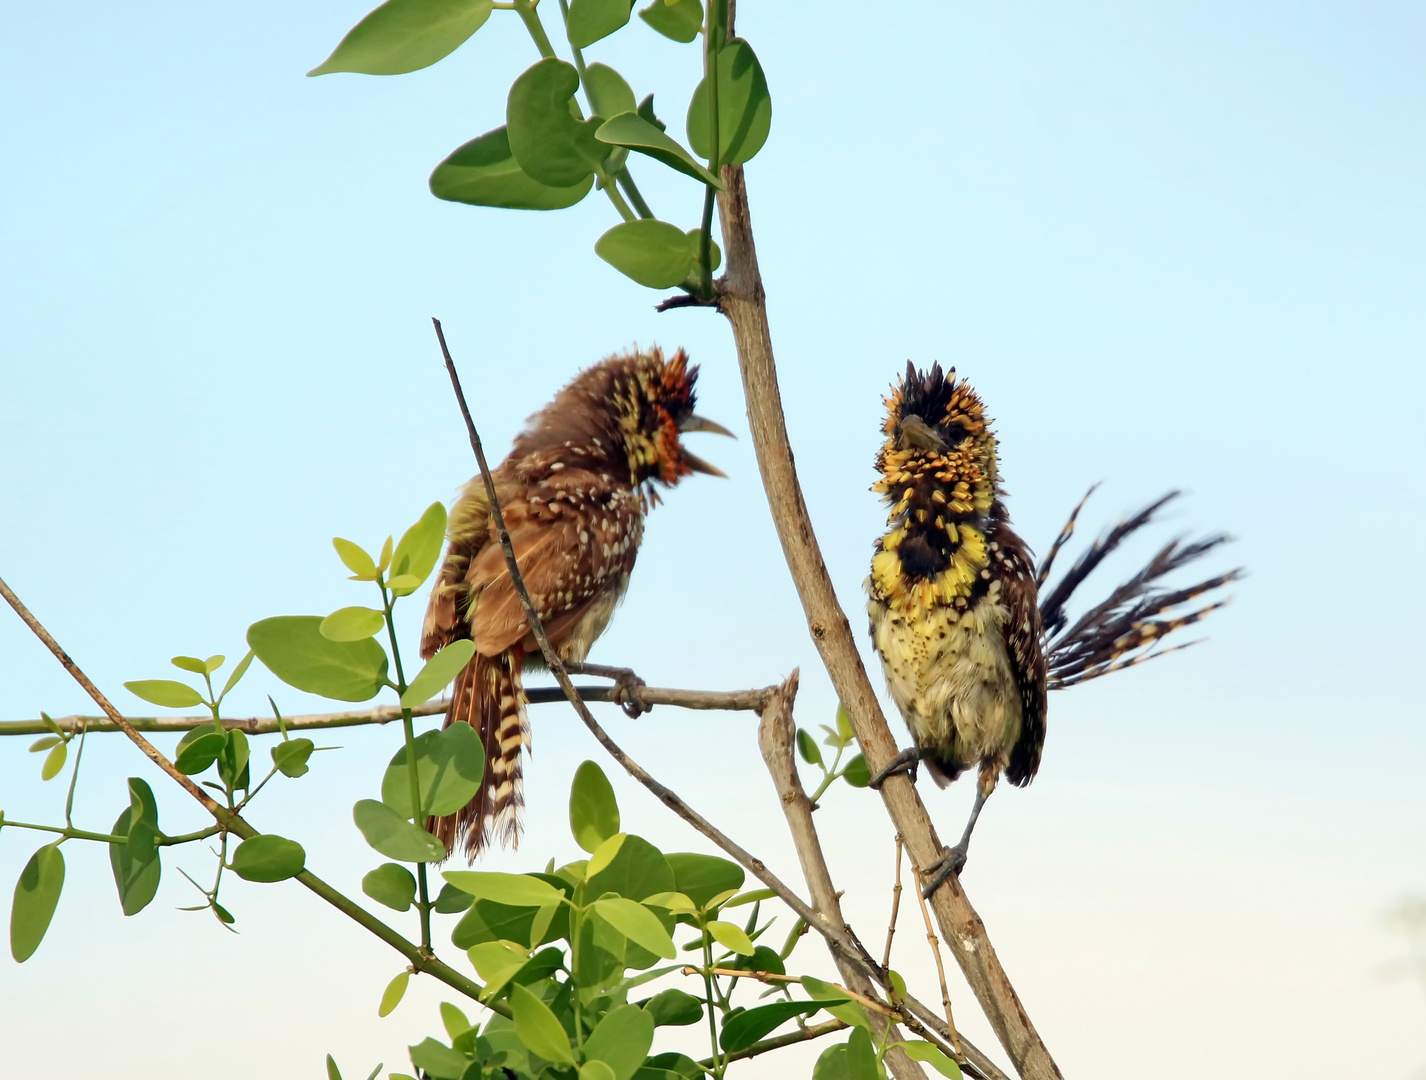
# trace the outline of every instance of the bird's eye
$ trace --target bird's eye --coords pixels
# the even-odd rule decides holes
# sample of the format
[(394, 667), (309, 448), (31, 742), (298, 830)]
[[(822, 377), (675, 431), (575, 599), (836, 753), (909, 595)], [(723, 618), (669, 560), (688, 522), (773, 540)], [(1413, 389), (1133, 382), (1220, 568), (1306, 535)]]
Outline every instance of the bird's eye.
[(968, 436), (968, 432), (959, 422), (951, 421), (944, 421), (937, 427), (948, 447), (955, 447)]

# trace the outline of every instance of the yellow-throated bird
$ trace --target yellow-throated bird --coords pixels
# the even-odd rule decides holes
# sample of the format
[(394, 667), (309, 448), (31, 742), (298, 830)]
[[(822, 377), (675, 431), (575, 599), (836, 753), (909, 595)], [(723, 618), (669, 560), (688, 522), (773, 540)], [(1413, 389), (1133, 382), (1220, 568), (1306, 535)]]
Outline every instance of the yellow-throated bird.
[[(645, 509), (658, 501), (655, 485), (672, 486), (691, 472), (725, 475), (684, 448), (680, 436), (690, 432), (732, 433), (694, 413), (696, 372), (681, 349), (669, 360), (657, 348), (612, 357), (582, 372), (529, 422), (492, 476), (521, 574), (550, 642), (565, 663), (581, 664), (626, 590), (642, 537)], [(472, 859), (495, 837), (517, 845), (522, 804), (522, 751), (530, 743), (521, 670), (542, 661), (495, 535), (484, 483), (478, 475), (464, 489), (450, 512), (447, 553), (428, 605), (422, 641), (423, 658), (460, 637), (474, 639), (477, 654), (455, 681), (445, 724), (469, 723), (481, 734), (487, 757), (486, 785), (462, 811), (427, 823), (451, 852), (459, 840)]]

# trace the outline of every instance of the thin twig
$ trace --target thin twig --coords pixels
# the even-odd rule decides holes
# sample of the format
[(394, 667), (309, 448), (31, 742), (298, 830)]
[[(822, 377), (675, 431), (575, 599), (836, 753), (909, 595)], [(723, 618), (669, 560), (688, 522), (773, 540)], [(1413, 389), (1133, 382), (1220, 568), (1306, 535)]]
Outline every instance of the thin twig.
[[(821, 1024), (801, 1028), (791, 1033), (762, 1040), (742, 1050), (719, 1055), (718, 1062), (723, 1065), (732, 1061), (750, 1058), (772, 1050), (817, 1038), (850, 1027), (844, 1021), (832, 1020)], [(706, 1069), (712, 1070), (714, 1062), (712, 1058), (699, 1062)]]
[(939, 943), (935, 935), (926, 901), (919, 888), (916, 893), (925, 924), (929, 944), (935, 960), (947, 1026), (951, 1033), (953, 1046), (958, 1059), (964, 1056), (959, 1037), (954, 1023), (950, 998)]
[(889, 969), (893, 939), (896, 927), (902, 888), (901, 876), (903, 843), (902, 837), (898, 834), (895, 841), (895, 876), (893, 890), (893, 901), (885, 945), (882, 967)]
[[(283, 717), (282, 722), (270, 717), (221, 719), (224, 728), (243, 730), (248, 735), (275, 733), (281, 730), (322, 729), (385, 724), (402, 718), (400, 706), (382, 706), (370, 709)], [(637, 686), (628, 690), (645, 709), (658, 705), (694, 710), (761, 711), (773, 687), (725, 692)], [(179, 732), (214, 724), (211, 716), (126, 717), (135, 730), (153, 732)], [(95, 734), (122, 730), (104, 717), (74, 715), (52, 719), (64, 731), (73, 731), (86, 724)], [(49, 733), (49, 729), (42, 719), (0, 722), (0, 737)], [(531, 704), (564, 703), (567, 699), (559, 687), (535, 687), (526, 691)], [(603, 686), (580, 686), (576, 687), (585, 701), (616, 702), (619, 688)], [(449, 701), (430, 701), (412, 709), (414, 717), (441, 715), (448, 709)]]
[[(756, 971), (734, 968), (715, 967), (709, 970), (710, 975), (737, 978), (750, 978), (769, 985), (788, 984), (802, 985), (802, 977), (764, 971)], [(900, 1014), (893, 1008), (881, 1002), (851, 990), (837, 983), (828, 984), (858, 1003), (883, 1015), (896, 1019), (900, 1019)], [(703, 975), (702, 969), (692, 966), (686, 966), (680, 970), (683, 975)]]

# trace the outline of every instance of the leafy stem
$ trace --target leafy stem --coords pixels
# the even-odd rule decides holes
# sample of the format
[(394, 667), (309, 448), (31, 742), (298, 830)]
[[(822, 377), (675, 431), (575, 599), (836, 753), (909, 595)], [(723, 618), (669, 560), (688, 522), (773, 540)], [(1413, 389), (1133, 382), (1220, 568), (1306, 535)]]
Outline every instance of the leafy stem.
[[(422, 824), (420, 783), (414, 739), (414, 726), (412, 709), (403, 704), (402, 713), (403, 731), (407, 758), (413, 821), (418, 826)], [(394, 596), (385, 584), (384, 571), (375, 579), (382, 597), (384, 620), (397, 676), (397, 695), (404, 695), (407, 687), (393, 620)], [(426, 863), (416, 863), (419, 898), (418, 908), (420, 920), (422, 949), (429, 952), (431, 948), (431, 906)]]

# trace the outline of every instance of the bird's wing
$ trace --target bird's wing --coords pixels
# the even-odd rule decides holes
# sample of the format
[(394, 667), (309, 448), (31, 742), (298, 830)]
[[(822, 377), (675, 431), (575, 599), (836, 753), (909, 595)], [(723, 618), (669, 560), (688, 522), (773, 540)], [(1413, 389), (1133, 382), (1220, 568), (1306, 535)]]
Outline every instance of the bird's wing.
[(1005, 775), (1013, 785), (1022, 786), (1028, 784), (1038, 770), (1046, 732), (1046, 668), (1042, 648), (1041, 621), (1033, 569), (1028, 553), (1017, 539), (1013, 544), (1001, 543), (1009, 571), (1000, 576), (1010, 617), (1006, 626), (1006, 638), (1021, 702), (1021, 729), (1019, 738), (1012, 749)]
[(467, 485), (452, 507), (447, 526), (448, 544), (446, 554), (430, 596), (423, 626), (421, 654), (427, 660), (451, 641), (468, 636), (459, 602), (466, 591), (466, 577), (472, 561), (490, 542), (489, 503), (481, 477), (477, 476)]

